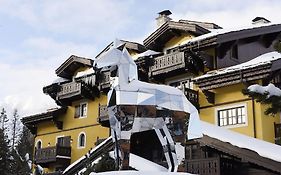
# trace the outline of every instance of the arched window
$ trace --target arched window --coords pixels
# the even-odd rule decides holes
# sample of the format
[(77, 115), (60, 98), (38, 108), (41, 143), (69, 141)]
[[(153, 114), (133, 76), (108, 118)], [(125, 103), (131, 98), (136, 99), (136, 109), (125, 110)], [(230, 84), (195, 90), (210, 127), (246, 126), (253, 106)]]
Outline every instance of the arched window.
[(36, 142), (36, 149), (41, 149), (42, 147), (42, 142), (43, 141), (39, 140)]
[(78, 148), (84, 148), (86, 144), (86, 136), (84, 132), (83, 132), (79, 134), (78, 139)]

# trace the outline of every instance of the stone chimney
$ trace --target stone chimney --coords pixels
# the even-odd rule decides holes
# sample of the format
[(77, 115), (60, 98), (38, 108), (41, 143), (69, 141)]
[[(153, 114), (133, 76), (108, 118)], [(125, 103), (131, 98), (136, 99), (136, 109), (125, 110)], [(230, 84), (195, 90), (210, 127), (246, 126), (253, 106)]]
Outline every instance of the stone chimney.
[(264, 24), (272, 22), (263, 17), (257, 17), (252, 20), (252, 24), (256, 25), (257, 24)]
[(172, 19), (168, 16), (172, 14), (171, 11), (167, 10), (163, 10), (165, 11), (162, 11), (158, 13), (159, 15), (156, 19), (157, 22), (157, 26), (158, 28), (166, 22), (171, 20)]

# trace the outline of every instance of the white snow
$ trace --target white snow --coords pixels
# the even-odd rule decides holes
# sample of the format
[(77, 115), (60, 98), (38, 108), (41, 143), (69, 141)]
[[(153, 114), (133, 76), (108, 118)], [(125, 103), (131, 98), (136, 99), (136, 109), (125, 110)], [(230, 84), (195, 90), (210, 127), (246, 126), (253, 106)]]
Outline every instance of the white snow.
[(78, 78), (93, 74), (96, 72), (91, 68), (83, 71), (78, 72), (75, 77), (76, 78)]
[(252, 92), (254, 92), (262, 94), (268, 94), (267, 98), (268, 97), (275, 96), (281, 96), (281, 90), (279, 88), (275, 87), (275, 85), (271, 83), (266, 86), (263, 86), (256, 84), (249, 86), (248, 89), (249, 90)]
[(260, 156), (268, 158), (276, 161), (281, 162), (281, 146), (264, 141), (244, 135), (238, 133), (221, 127), (219, 127), (209, 123), (201, 121), (201, 125), (203, 134), (213, 138), (215, 138), (219, 140), (224, 142), (228, 142), (231, 144), (241, 148), (244, 148), (257, 152)]
[[(87, 156), (85, 155), (83, 156), (74, 162), (65, 169), (63, 173), (67, 172), (68, 171), (73, 167), (83, 160), (87, 158)], [(91, 154), (95, 151), (100, 148), (106, 143), (112, 139), (112, 136), (109, 137), (101, 143), (91, 150), (89, 151), (91, 152), (87, 153), (87, 155)]]
[(217, 70), (211, 71), (201, 76), (195, 78), (192, 80), (198, 80), (204, 78), (213, 76), (221, 74), (223, 74), (240, 70), (242, 70), (255, 67), (260, 65), (264, 65), (270, 63), (275, 60), (277, 60), (281, 58), (281, 53), (274, 51), (272, 52), (266, 53), (255, 58), (251, 60), (244, 63), (239, 64), (234, 66), (229, 67)]
[(56, 79), (50, 84), (60, 83), (64, 83), (63, 82), (69, 81), (69, 80), (65, 78), (60, 77)]
[(165, 172), (149, 171), (110, 171), (110, 172), (94, 173), (89, 174), (92, 175), (193, 175), (189, 173), (172, 172)]
[(147, 56), (149, 56), (161, 54), (161, 52), (157, 52), (152, 50), (148, 50), (144, 52), (137, 55), (137, 58)]
[(223, 34), (226, 34), (232, 32), (244, 30), (257, 28), (266, 26), (277, 25), (273, 23), (260, 23), (258, 24), (253, 24), (246, 26), (242, 26), (236, 27), (225, 29), (208, 29), (212, 32), (202, 35), (199, 36), (183, 42), (179, 45), (182, 45), (194, 43), (198, 43), (199, 46), (200, 42), (200, 41), (216, 36)]
[(160, 171), (161, 173), (162, 175), (162, 172), (167, 172), (168, 170), (164, 167), (157, 164), (153, 162), (138, 156), (134, 154), (130, 153), (130, 161), (129, 165), (134, 168), (140, 171), (154, 171), (159, 173)]

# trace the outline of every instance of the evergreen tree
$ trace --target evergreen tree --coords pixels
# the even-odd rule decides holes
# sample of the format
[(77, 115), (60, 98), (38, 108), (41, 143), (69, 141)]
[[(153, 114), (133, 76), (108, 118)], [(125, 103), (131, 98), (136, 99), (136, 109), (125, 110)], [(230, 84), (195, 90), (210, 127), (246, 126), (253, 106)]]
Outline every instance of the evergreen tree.
[[(270, 84), (267, 86), (256, 85), (258, 84), (254, 85), (252, 85), (246, 89), (243, 89), (242, 92), (243, 94), (248, 96), (254, 99), (258, 102), (263, 104), (267, 104), (268, 106), (264, 113), (267, 115), (271, 115), (274, 116), (278, 113), (281, 112), (281, 94), (281, 90), (273, 85), (274, 84)], [(271, 94), (272, 90), (273, 91), (276, 93), (275, 94)], [(277, 95), (278, 93), (275, 92), (278, 92), (280, 93), (280, 95)], [(269, 90), (270, 88), (271, 90)]]
[(9, 141), (7, 133), (8, 129), (7, 128), (7, 123), (8, 121), (5, 109), (3, 107), (1, 113), (0, 118), (1, 123), (0, 134), (0, 169), (1, 175), (9, 175), (11, 167), (10, 168), (11, 162), (11, 158), (9, 146)]
[(15, 109), (12, 117), (12, 149), (15, 149), (15, 145), (18, 139), (18, 137), (20, 130), (19, 125), (20, 127), (20, 122), (19, 117), (20, 117), (18, 113), (18, 111), (19, 110)]
[(29, 131), (24, 125), (23, 128), (20, 134), (20, 138), (17, 142), (14, 153), (15, 168), (17, 173), (23, 175), (29, 175), (31, 172), (31, 159), (33, 151), (33, 146), (34, 140), (32, 135)]

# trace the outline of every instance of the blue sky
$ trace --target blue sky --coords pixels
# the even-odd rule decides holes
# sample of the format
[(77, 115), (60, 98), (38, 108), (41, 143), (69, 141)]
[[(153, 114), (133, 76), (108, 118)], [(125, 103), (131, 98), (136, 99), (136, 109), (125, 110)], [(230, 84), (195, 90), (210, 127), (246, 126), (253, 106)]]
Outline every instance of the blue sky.
[(55, 106), (54, 102), (47, 96), (43, 94), (42, 89), (44, 85), (50, 84), (56, 77), (54, 73), (55, 69), (66, 59), (72, 54), (92, 58), (110, 42), (116, 38), (124, 39), (139, 42), (141, 43), (156, 27), (155, 19), (158, 12), (168, 8), (174, 13), (170, 16), (175, 20), (184, 19), (213, 22), (225, 28), (248, 25), (255, 16), (263, 16), (273, 22), (281, 23), (281, 0), (230, 0), (125, 0), (0, 0), (0, 107), (5, 107), (11, 110), (17, 107), (21, 115), (27, 115), (42, 112), (48, 108)]

